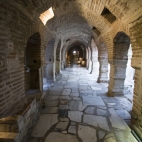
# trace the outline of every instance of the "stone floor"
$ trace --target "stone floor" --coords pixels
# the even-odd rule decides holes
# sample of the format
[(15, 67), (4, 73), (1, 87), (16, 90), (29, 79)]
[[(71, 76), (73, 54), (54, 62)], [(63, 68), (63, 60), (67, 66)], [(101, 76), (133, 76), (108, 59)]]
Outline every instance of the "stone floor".
[(48, 92), (47, 90), (44, 100), (43, 107), (41, 111), (41, 114), (37, 122), (32, 131), (28, 142), (89, 142), (138, 142), (131, 133), (131, 130), (127, 124), (129, 124), (131, 117), (129, 113), (132, 108), (131, 102), (127, 98), (129, 97), (108, 97), (106, 96), (108, 84), (104, 83), (97, 83), (95, 76), (91, 75), (85, 68), (77, 67), (72, 68), (66, 68), (62, 73), (62, 78), (54, 84)]

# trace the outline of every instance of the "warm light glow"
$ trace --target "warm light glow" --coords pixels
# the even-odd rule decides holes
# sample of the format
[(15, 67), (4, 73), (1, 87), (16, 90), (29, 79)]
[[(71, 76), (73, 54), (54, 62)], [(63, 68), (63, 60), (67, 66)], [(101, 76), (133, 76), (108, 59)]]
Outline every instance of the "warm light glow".
[(54, 17), (54, 13), (52, 9), (52, 8), (51, 6), (48, 10), (41, 14), (39, 18), (40, 18), (40, 20), (44, 23), (42, 24), (46, 25), (47, 21)]
[(76, 54), (76, 51), (73, 51), (74, 54)]

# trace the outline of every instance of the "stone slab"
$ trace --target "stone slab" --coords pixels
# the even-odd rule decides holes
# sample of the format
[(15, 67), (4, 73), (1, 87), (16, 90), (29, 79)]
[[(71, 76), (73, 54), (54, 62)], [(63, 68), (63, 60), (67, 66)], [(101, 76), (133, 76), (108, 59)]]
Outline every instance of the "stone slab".
[(85, 113), (90, 114), (94, 114), (95, 112), (95, 107), (88, 107), (85, 109)]
[(125, 130), (130, 131), (130, 129), (126, 123), (116, 112), (113, 108), (109, 108), (109, 111), (111, 116), (109, 118), (112, 125), (112, 127), (122, 130)]
[(46, 101), (45, 99), (45, 106), (57, 106), (58, 104), (58, 100), (54, 101), (48, 101), (50, 100)]
[(79, 95), (79, 93), (77, 92), (74, 93), (73, 91), (70, 95), (70, 96), (74, 96), (78, 97)]
[(82, 111), (87, 107), (82, 105), (82, 101), (71, 101), (69, 102), (70, 110), (73, 110)]
[(66, 118), (68, 117), (68, 109), (59, 109), (58, 113), (59, 111), (59, 117)]
[(124, 142), (125, 139), (125, 142), (138, 142), (135, 138), (131, 133), (132, 132), (126, 132), (122, 131), (124, 132), (120, 131), (114, 131), (117, 139), (118, 141), (119, 142)]
[(69, 118), (60, 118), (59, 120), (62, 122), (69, 122)]
[(81, 122), (83, 113), (79, 111), (68, 111), (68, 117), (69, 117), (71, 121), (80, 122)]
[(131, 119), (131, 115), (125, 110), (124, 109), (122, 110), (115, 110), (119, 115), (122, 119)]
[(44, 107), (46, 108), (42, 108), (41, 112), (42, 114), (53, 113), (57, 113), (58, 107)]
[(61, 105), (60, 104), (59, 109), (70, 109), (69, 105)]
[(96, 130), (95, 129), (88, 126), (79, 125), (78, 130), (78, 135), (82, 140), (82, 142), (97, 142)]
[(59, 96), (51, 95), (47, 95), (43, 98), (46, 100), (56, 100), (60, 97)]
[(104, 135), (105, 137), (105, 132), (103, 131), (99, 131), (98, 134), (99, 135), (99, 139), (103, 139)]
[(71, 89), (63, 89), (63, 91), (61, 95), (70, 95), (71, 91)]
[(85, 114), (83, 118), (83, 122), (93, 126), (101, 128), (105, 130), (109, 131), (109, 128), (108, 123), (106, 117), (93, 115), (89, 115)]
[(108, 116), (107, 111), (108, 110), (105, 110), (97, 108), (97, 115), (106, 116)]
[[(107, 134), (105, 137), (104, 142), (117, 142), (115, 137), (113, 133), (109, 133), (111, 134)], [(123, 142), (124, 142), (124, 141), (123, 140)]]
[(71, 97), (69, 96), (60, 96), (59, 99), (66, 100), (70, 101), (71, 99)]
[(76, 134), (76, 126), (71, 126), (73, 125), (69, 126), (68, 131), (68, 133)]
[(63, 134), (55, 132), (50, 133), (47, 137), (46, 136), (45, 142), (79, 142), (76, 136), (68, 134)]
[(91, 86), (91, 89), (94, 90), (102, 90), (102, 88)]
[(81, 98), (79, 97), (73, 97), (73, 100), (81, 100)]
[(105, 105), (101, 97), (99, 96), (94, 96), (92, 97), (88, 96), (90, 97), (86, 96), (82, 96), (83, 100), (83, 105), (90, 105), (101, 106), (105, 106)]
[(54, 95), (59, 96), (61, 94), (62, 90), (50, 90), (49, 95), (52, 95), (50, 96)]
[(59, 114), (42, 114), (39, 118), (32, 132), (31, 136), (36, 137), (43, 137), (46, 133), (52, 126), (58, 122), (58, 117), (57, 119), (58, 115)]
[(65, 130), (67, 127), (69, 123), (70, 122), (59, 122), (56, 126), (57, 129)]

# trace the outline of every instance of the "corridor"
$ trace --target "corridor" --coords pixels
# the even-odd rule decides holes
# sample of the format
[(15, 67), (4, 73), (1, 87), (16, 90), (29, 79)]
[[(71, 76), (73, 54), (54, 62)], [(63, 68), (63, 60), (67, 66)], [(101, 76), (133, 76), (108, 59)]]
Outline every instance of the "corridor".
[(55, 82), (52, 86), (48, 88), (45, 95), (42, 99), (42, 106), (39, 117), (30, 133), (30, 136), (22, 142), (117, 142), (115, 141), (122, 142), (138, 142), (131, 133), (131, 130), (129, 126), (131, 117), (129, 113), (132, 109), (132, 105), (129, 99), (127, 99), (131, 97), (122, 96), (124, 97), (107, 97), (108, 85), (107, 83), (97, 83), (97, 78), (95, 78), (95, 75), (90, 74), (88, 70), (85, 68), (74, 65), (73, 67), (69, 67), (62, 71), (62, 75), (61, 79)]

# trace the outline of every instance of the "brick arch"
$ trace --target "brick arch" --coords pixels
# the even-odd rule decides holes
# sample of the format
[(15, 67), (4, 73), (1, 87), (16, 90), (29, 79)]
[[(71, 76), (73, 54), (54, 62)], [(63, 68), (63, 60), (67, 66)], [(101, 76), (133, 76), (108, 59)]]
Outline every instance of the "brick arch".
[(32, 89), (38, 89), (40, 88), (39, 83), (39, 69), (41, 66), (41, 59), (40, 55), (41, 50), (40, 45), (41, 47), (41, 38), (39, 33), (36, 33), (34, 34), (30, 37), (29, 38), (27, 42), (27, 45), (25, 51), (25, 65), (26, 69), (25, 78), (25, 90)]
[[(113, 41), (114, 44), (113, 49), (113, 62), (111, 62), (110, 74), (109, 90), (108, 95), (112, 96), (119, 95), (117, 96), (122, 95), (123, 95), (124, 87), (124, 82), (126, 75), (126, 67), (128, 59), (128, 56), (127, 56), (130, 43), (130, 39), (128, 35), (127, 35), (123, 32), (118, 32), (115, 37)], [(113, 88), (112, 91), (110, 88)], [(113, 82), (115, 83), (112, 83)]]

